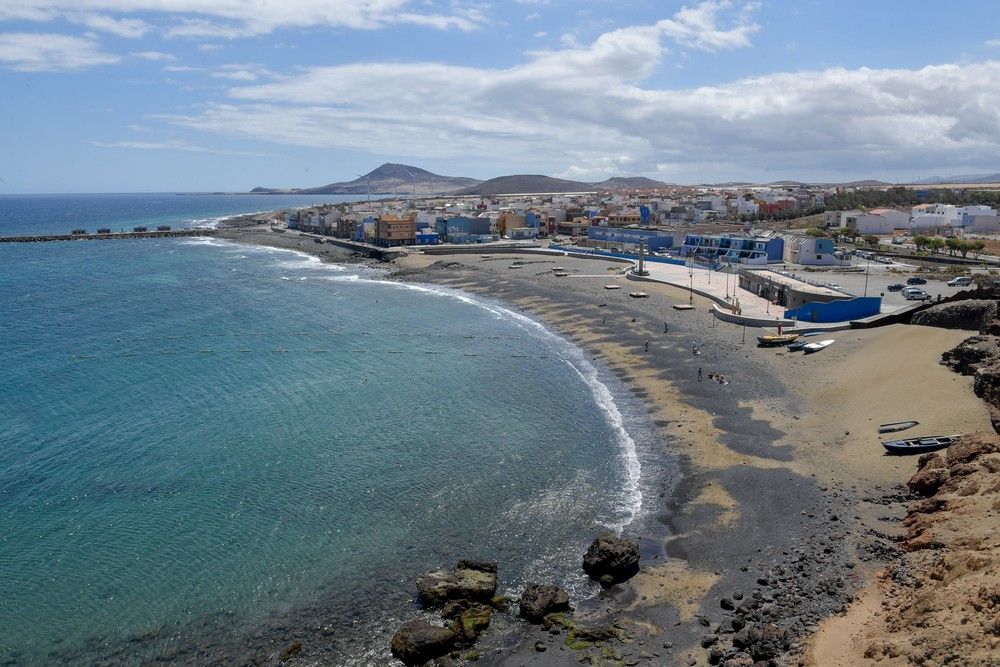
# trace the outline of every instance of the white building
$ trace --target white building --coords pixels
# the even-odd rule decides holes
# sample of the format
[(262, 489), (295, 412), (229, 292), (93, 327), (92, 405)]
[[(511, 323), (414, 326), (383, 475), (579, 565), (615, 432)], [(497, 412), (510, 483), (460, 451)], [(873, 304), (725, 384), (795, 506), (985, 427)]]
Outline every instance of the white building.
[(1000, 231), (1000, 219), (996, 210), (984, 205), (973, 205), (959, 208), (959, 221), (961, 225), (966, 231), (986, 233)]
[(855, 210), (833, 213), (832, 226), (842, 229), (854, 228), (858, 234), (865, 235), (891, 234), (895, 229), (907, 229), (911, 226), (909, 217), (905, 212), (892, 209), (873, 209), (872, 211), (864, 212)]
[(819, 238), (808, 236), (786, 236), (784, 247), (784, 261), (803, 265), (826, 266), (840, 265), (844, 263), (835, 255), (833, 239)]

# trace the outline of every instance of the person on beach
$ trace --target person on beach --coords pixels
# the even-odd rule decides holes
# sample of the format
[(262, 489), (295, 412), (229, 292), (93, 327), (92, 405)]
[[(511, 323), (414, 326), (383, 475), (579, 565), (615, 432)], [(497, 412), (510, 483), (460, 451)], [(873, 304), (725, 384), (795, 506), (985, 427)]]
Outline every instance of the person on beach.
[(665, 320), (664, 322), (664, 333), (667, 333), (668, 331), (668, 324)]
[(698, 369), (697, 377), (699, 382), (701, 382), (703, 378), (702, 368), (700, 366)]
[(649, 349), (649, 340), (646, 340), (644, 344), (644, 351), (648, 353)]

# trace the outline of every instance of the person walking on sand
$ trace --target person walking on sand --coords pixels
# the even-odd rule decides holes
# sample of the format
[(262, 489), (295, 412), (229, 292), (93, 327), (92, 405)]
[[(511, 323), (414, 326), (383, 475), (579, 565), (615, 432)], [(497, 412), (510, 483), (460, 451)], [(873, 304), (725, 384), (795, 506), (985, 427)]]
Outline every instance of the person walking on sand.
[(703, 378), (702, 368), (700, 366), (698, 369), (697, 378), (698, 376), (698, 381), (701, 382)]
[(667, 333), (668, 331), (668, 324), (665, 320), (664, 322), (664, 333)]
[(644, 351), (648, 353), (649, 349), (649, 340), (646, 340), (644, 344)]

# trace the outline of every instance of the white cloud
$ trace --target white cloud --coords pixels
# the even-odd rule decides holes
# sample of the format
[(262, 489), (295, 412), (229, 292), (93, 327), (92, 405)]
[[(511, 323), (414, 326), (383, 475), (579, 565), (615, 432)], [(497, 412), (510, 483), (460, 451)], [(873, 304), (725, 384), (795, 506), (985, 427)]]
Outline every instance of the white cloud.
[(202, 153), (236, 156), (263, 157), (276, 157), (272, 154), (246, 151), (236, 151), (212, 148), (176, 140), (168, 140), (157, 142), (125, 141), (115, 141), (111, 142), (101, 141), (94, 141), (88, 142), (95, 147), (138, 150), (163, 150)]
[(102, 52), (98, 43), (91, 38), (49, 33), (0, 33), (0, 66), (18, 71), (35, 72), (77, 71), (96, 66), (120, 62), (121, 58), (116, 55)]
[(117, 18), (113, 15), (143, 13), (168, 17), (169, 25), (164, 26), (165, 33), (172, 37), (229, 39), (270, 33), (279, 28), (331, 27), (336, 28), (374, 29), (396, 24), (420, 25), (444, 30), (455, 29), (468, 31), (479, 28), (485, 19), (481, 9), (453, 2), (435, 10), (437, 3), (411, 0), (280, 0), (0, 0), (0, 20), (51, 21), (60, 17), (106, 31), (131, 38), (150, 28), (142, 20), (131, 18)]
[(1000, 39), (992, 39), (985, 42), (985, 45), (990, 48), (1000, 48)]
[(172, 54), (158, 51), (143, 51), (139, 52), (133, 52), (129, 54), (133, 57), (144, 60), (155, 61), (175, 61), (177, 57)]
[(202, 113), (168, 116), (170, 122), (211, 133), (268, 139), (276, 143), (357, 150), (418, 157), (446, 157), (479, 154), (528, 168), (599, 178), (625, 169), (683, 181), (686, 174), (759, 173), (764, 169), (799, 174), (822, 163), (828, 171), (914, 170), (947, 162), (992, 163), (1000, 152), (1000, 62), (941, 65), (915, 69), (833, 69), (774, 74), (693, 88), (662, 89), (643, 85), (668, 55), (671, 40), (713, 49), (744, 46), (750, 29), (744, 22), (723, 30), (713, 26), (724, 4), (712, 3), (712, 11), (683, 10), (667, 22), (624, 28), (603, 34), (590, 44), (529, 53), (523, 63), (503, 70), (430, 63), (367, 63), (315, 68), (264, 84), (231, 88), (228, 102), (211, 104)]
[(103, 14), (87, 13), (83, 14), (71, 13), (65, 17), (72, 23), (77, 24), (90, 29), (113, 34), (120, 37), (132, 39), (141, 38), (150, 28), (149, 24), (139, 19), (129, 18), (117, 19)]

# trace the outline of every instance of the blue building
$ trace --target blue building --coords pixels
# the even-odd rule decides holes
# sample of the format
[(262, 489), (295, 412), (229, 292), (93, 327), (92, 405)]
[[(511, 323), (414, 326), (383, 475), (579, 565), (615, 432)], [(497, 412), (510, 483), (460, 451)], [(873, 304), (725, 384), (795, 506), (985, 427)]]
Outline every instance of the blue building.
[(429, 229), (431, 228), (420, 228), (415, 235), (415, 245), (435, 245), (439, 243), (440, 237), (438, 233)]
[(678, 254), (683, 257), (692, 256), (704, 259), (749, 264), (765, 264), (771, 261), (782, 261), (784, 252), (784, 238), (748, 237), (728, 234), (716, 235), (687, 234)]
[(448, 219), (438, 218), (435, 225), (435, 230), (440, 237), (444, 238), (450, 243), (464, 243), (477, 242), (475, 238), (490, 234), (490, 220), (486, 218), (472, 218), (465, 216), (457, 216)]
[(673, 245), (673, 237), (656, 230), (597, 226), (590, 226), (587, 231), (589, 240), (626, 245), (637, 245), (644, 240), (648, 250), (669, 250)]

